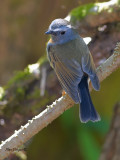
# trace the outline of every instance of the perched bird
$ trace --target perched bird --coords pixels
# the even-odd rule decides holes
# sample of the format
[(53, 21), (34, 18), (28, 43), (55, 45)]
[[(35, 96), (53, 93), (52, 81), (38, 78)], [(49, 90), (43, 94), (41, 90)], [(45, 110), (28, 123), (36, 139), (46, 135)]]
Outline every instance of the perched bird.
[(95, 122), (100, 120), (100, 116), (99, 115), (96, 111), (93, 105), (90, 95), (88, 85), (88, 77), (89, 77), (92, 83), (92, 85), (95, 90), (99, 90), (100, 86), (98, 76), (97, 78), (95, 66), (91, 55), (89, 50), (87, 46), (83, 40), (79, 35), (77, 31), (67, 20), (63, 19), (55, 19), (50, 25), (48, 31), (45, 33), (51, 35), (51, 38), (47, 45), (47, 52), (48, 58), (52, 67), (53, 67), (61, 85), (67, 94), (72, 98), (75, 103), (79, 103), (80, 105), (80, 118), (81, 122), (85, 123), (89, 121), (91, 121)]

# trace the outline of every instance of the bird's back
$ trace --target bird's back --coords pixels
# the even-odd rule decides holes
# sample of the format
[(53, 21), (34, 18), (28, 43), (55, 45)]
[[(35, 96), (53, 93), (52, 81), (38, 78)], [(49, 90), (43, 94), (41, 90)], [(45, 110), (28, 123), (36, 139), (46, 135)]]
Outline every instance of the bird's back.
[(74, 59), (80, 63), (81, 65), (81, 57), (88, 56), (89, 56), (89, 50), (82, 38), (80, 36), (75, 39), (63, 44), (59, 44), (53, 45), (50, 46), (50, 50), (49, 55), (50, 57), (50, 54), (54, 54), (62, 60), (65, 61), (65, 59), (68, 60)]

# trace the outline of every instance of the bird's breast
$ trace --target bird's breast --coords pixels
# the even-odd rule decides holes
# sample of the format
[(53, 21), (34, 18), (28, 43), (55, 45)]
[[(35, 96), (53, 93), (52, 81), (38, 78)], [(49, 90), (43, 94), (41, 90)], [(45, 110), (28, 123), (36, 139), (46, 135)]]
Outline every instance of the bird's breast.
[(49, 43), (53, 43), (53, 41), (51, 37), (48, 42)]

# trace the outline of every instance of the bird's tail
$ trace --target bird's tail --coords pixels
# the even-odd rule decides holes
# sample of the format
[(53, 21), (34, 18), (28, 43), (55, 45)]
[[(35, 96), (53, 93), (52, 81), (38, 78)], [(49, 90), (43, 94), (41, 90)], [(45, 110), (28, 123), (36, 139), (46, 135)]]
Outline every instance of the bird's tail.
[(78, 89), (80, 101), (80, 118), (81, 122), (85, 123), (89, 121), (91, 121), (95, 122), (100, 120), (100, 116), (99, 115), (95, 109), (92, 102), (89, 91), (88, 87), (88, 83), (87, 81), (88, 77), (86, 76), (84, 76), (79, 84)]

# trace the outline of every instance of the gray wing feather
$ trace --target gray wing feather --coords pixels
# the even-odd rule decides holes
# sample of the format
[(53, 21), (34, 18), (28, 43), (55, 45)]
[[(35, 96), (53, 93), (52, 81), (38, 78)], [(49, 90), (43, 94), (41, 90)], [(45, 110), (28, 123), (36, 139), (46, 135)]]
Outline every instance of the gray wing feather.
[(91, 54), (87, 55), (89, 56), (82, 57), (82, 67), (83, 71), (89, 75), (90, 79), (95, 90), (99, 90), (100, 89), (100, 85), (98, 77), (96, 73), (96, 71), (93, 60)]
[(79, 101), (78, 90), (78, 85), (81, 80), (81, 79), (83, 75), (83, 71), (82, 73), (81, 67), (78, 62), (77, 62), (74, 60), (69, 60), (63, 61), (59, 59), (56, 55), (52, 54), (51, 55), (51, 61), (54, 62), (54, 69), (61, 84), (61, 85), (63, 88), (75, 102), (76, 103), (80, 102)]

